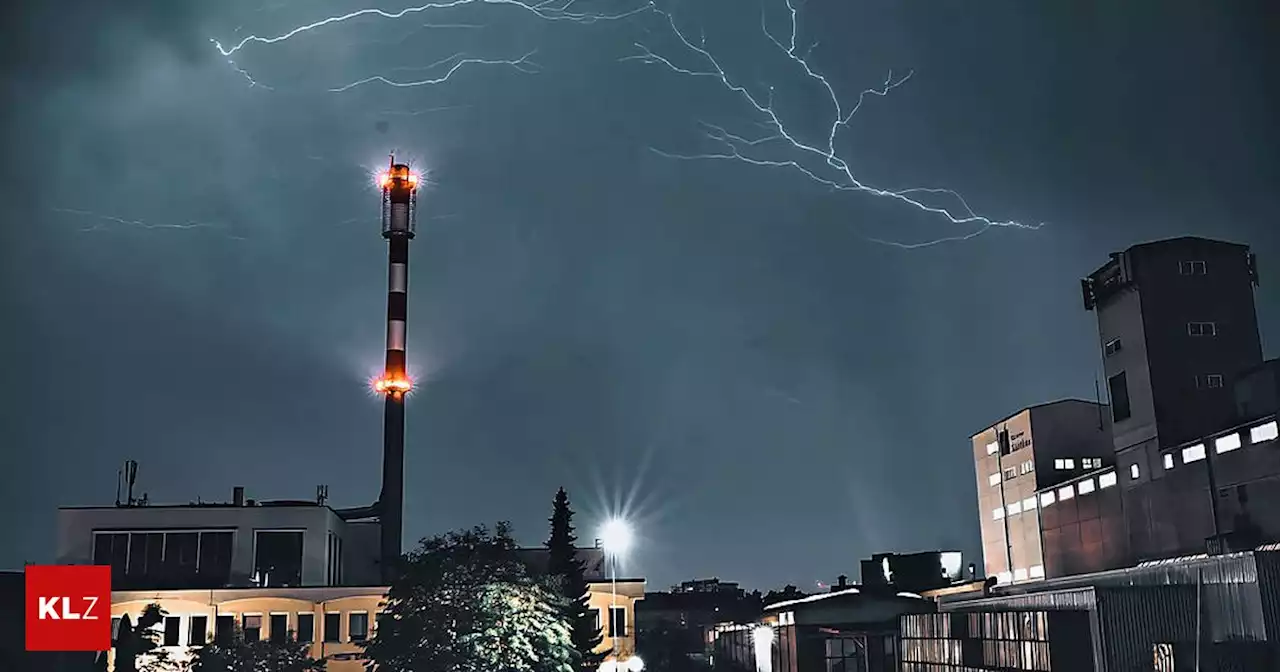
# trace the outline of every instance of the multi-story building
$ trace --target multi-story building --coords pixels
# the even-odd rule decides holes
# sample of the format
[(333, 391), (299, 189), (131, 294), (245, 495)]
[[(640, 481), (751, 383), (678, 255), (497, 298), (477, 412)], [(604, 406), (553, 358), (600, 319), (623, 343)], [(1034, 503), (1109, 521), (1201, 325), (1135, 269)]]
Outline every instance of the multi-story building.
[[(59, 510), (57, 563), (111, 565), (113, 572), (112, 615), (115, 620), (126, 614), (134, 621), (149, 604), (158, 603), (167, 615), (159, 627), (162, 645), (179, 660), (192, 648), (231, 634), (238, 626), (248, 638), (293, 638), (311, 644), (311, 656), (326, 658), (330, 672), (365, 670), (361, 644), (376, 633), (376, 624), (387, 590), (380, 580), (376, 523), (348, 523), (324, 503), (304, 501), (260, 502), (246, 500), (238, 487), (231, 503), (158, 506), (65, 507)], [(644, 579), (606, 578), (601, 549), (579, 549), (588, 570), (589, 599), (605, 637), (599, 651), (615, 649), (610, 659), (624, 662), (635, 656), (635, 606), (644, 596)], [(535, 573), (545, 564), (544, 550), (534, 548), (521, 554)]]
[(1091, 401), (1068, 399), (1027, 408), (973, 435), (971, 439), (977, 483), (985, 573), (1004, 583), (1045, 578), (1046, 573), (1037, 493), (1079, 475), (1113, 465), (1109, 416), (1106, 407)]
[(1164, 557), (1203, 550), (1205, 537), (1215, 534), (1210, 488), (1187, 490), (1188, 483), (1165, 482), (1171, 450), (1238, 424), (1240, 414), (1233, 391), (1243, 375), (1263, 363), (1253, 292), (1258, 280), (1255, 259), (1247, 246), (1193, 237), (1185, 237), (1137, 245), (1112, 255), (1109, 262), (1082, 281), (1084, 308), (1096, 312), (1111, 412), (1114, 449), (1121, 476), (1128, 544), (1138, 559)]

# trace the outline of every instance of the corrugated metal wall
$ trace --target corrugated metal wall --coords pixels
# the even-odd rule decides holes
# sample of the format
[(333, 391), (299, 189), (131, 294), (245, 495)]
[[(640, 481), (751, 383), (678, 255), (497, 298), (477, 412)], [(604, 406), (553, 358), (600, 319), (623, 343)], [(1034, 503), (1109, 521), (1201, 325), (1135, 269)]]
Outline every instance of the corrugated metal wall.
[(1270, 551), (1264, 552), (1259, 551), (1254, 554), (1263, 619), (1266, 625), (1269, 640), (1275, 642), (1280, 641), (1280, 553)]

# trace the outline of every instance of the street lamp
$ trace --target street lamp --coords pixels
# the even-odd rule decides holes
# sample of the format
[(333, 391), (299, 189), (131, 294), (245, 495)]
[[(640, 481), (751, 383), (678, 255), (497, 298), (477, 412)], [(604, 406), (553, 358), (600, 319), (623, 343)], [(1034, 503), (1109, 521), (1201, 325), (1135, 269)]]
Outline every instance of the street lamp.
[(610, 569), (611, 591), (611, 606), (609, 616), (609, 622), (615, 666), (619, 659), (618, 638), (618, 631), (615, 620), (617, 597), (617, 564), (620, 557), (630, 549), (633, 537), (630, 525), (624, 520), (620, 518), (612, 518), (605, 523), (601, 531), (600, 537), (602, 546), (606, 554)]

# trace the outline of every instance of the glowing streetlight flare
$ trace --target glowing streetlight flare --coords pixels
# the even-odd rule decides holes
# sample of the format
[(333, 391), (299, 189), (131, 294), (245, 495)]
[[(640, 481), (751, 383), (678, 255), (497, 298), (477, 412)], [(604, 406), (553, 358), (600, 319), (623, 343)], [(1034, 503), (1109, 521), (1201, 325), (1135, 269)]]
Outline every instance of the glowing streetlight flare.
[(611, 555), (617, 556), (625, 554), (629, 549), (632, 543), (632, 531), (630, 525), (625, 521), (619, 518), (615, 518), (606, 522), (601, 531), (601, 542), (605, 551)]

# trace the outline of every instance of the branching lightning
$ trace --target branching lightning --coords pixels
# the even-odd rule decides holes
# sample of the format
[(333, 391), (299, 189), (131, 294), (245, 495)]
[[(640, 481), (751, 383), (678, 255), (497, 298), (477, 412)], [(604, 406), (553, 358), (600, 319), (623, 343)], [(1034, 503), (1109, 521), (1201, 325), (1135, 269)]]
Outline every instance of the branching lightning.
[(451, 66), (440, 76), (421, 80), (401, 81), (394, 80), (378, 75), (367, 77), (342, 86), (329, 89), (329, 92), (341, 93), (363, 85), (376, 82), (398, 88), (406, 88), (437, 85), (446, 82), (459, 70), (468, 65), (507, 65), (518, 71), (530, 74), (538, 71), (537, 65), (528, 60), (535, 52), (529, 52), (517, 59), (490, 59), (465, 57), (461, 54), (457, 54), (442, 61), (436, 65), (452, 62)]
[[(90, 220), (93, 222), (79, 229), (80, 232), (89, 232), (109, 230), (118, 226), (150, 230), (158, 230), (162, 229), (179, 230), (207, 229), (220, 230), (225, 228), (217, 224), (195, 221), (191, 221), (176, 223), (155, 223), (85, 210), (65, 208), (50, 208), (54, 212), (72, 215)], [(222, 231), (223, 236), (236, 240), (246, 240), (245, 238)]]
[[(440, 12), (472, 5), (510, 6), (546, 21), (592, 24), (603, 21), (620, 21), (654, 8), (651, 1), (624, 11), (612, 13), (571, 12), (577, 0), (547, 0), (534, 4), (518, 0), (447, 0), (391, 11), (375, 8), (368, 8), (329, 17), (296, 27), (279, 35), (267, 37), (252, 35), (243, 38), (228, 48), (216, 39), (210, 39), (219, 52), (228, 59), (251, 44), (272, 45), (332, 25), (346, 22), (363, 17), (377, 17), (392, 20), (429, 12)], [(331, 88), (329, 92), (340, 93), (370, 83), (378, 83), (401, 88), (437, 85), (445, 82), (466, 65), (502, 65), (527, 73), (537, 72), (536, 66), (528, 60), (532, 53), (527, 54), (513, 59), (463, 57), (457, 54), (434, 65), (452, 62), (452, 66), (442, 76), (418, 81), (397, 81), (378, 75), (365, 78), (342, 86)], [(482, 25), (462, 23), (444, 24), (427, 23), (422, 28), (450, 28), (469, 29), (482, 28)], [(264, 86), (229, 59), (232, 66), (255, 86)]]
[[(719, 84), (745, 101), (767, 130), (765, 135), (751, 138), (731, 132), (720, 126), (702, 123), (705, 136), (723, 148), (716, 153), (684, 154), (649, 148), (655, 153), (668, 158), (684, 160), (728, 160), (795, 171), (812, 181), (834, 190), (859, 192), (893, 200), (924, 212), (943, 217), (951, 224), (972, 226), (972, 231), (917, 243), (903, 243), (873, 237), (870, 241), (905, 249), (912, 249), (974, 238), (998, 226), (1034, 230), (1043, 225), (996, 220), (976, 213), (956, 191), (940, 188), (917, 188), (890, 190), (868, 185), (855, 175), (849, 161), (838, 154), (837, 139), (842, 129), (848, 126), (869, 96), (885, 96), (909, 80), (913, 72), (897, 78), (891, 71), (880, 86), (862, 91), (853, 105), (846, 107), (828, 79), (810, 64), (809, 57), (817, 43), (798, 53), (799, 23), (795, 0), (786, 0), (791, 35), (785, 44), (769, 30), (763, 10), (761, 14), (761, 29), (768, 40), (810, 79), (825, 89), (833, 110), (824, 145), (820, 146), (800, 140), (797, 133), (781, 119), (774, 106), (774, 88), (770, 86), (766, 95), (759, 95), (734, 79), (706, 45), (705, 35), (695, 42), (680, 28), (672, 13), (655, 7), (653, 11), (664, 19), (679, 43), (704, 64), (701, 69), (686, 68), (637, 41), (638, 54), (622, 59), (660, 65), (680, 75), (717, 80)], [(753, 152), (763, 148), (779, 148), (796, 156), (786, 159), (762, 158)], [(920, 198), (926, 194), (950, 197), (956, 203), (949, 207), (931, 205)]]

